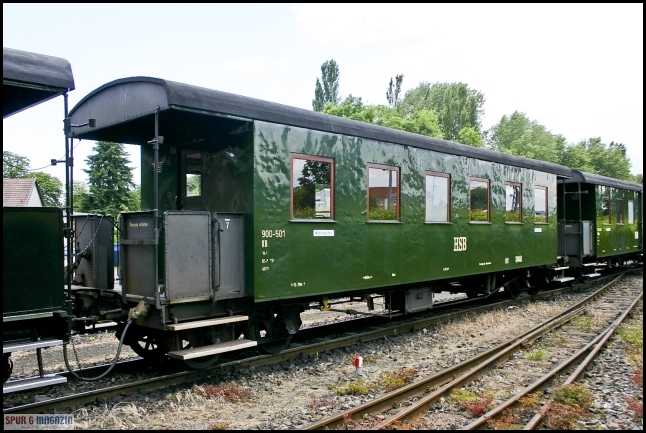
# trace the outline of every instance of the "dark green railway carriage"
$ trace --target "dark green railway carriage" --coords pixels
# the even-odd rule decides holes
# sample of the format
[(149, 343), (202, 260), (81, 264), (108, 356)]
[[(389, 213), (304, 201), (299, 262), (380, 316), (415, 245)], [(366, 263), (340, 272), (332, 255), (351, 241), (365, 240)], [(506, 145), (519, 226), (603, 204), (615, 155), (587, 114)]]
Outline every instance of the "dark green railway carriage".
[[(61, 344), (68, 340), (67, 311), (63, 289), (63, 220), (61, 209), (42, 207), (3, 207), (3, 327), (4, 383), (8, 380), (12, 370), (11, 353), (23, 350), (36, 350), (38, 355), (40, 380), (14, 381), (3, 385), (3, 393), (64, 382), (64, 376), (45, 377), (42, 364), (41, 349)], [(54, 57), (7, 48), (3, 48), (3, 119), (75, 89), (70, 63), (66, 60)]]
[[(165, 329), (208, 314), (214, 316), (227, 312), (251, 314), (265, 307), (278, 311), (292, 304), (307, 306), (309, 301), (324, 302), (327, 298), (375, 293), (395, 295), (390, 305), (411, 311), (432, 306), (432, 291), (450, 290), (474, 293), (491, 290), (522, 276), (529, 285), (532, 274), (557, 262), (556, 180), (571, 176), (567, 167), (536, 161), (208, 89), (153, 78), (139, 77), (111, 81), (88, 95), (70, 112), (73, 124), (96, 118), (96, 128), (78, 128), (72, 137), (142, 145), (142, 207), (151, 211), (124, 215), (122, 241), (124, 301), (145, 300), (154, 307), (145, 325)], [(454, 283), (469, 278), (470, 284)]]
[(564, 179), (558, 186), (560, 199), (558, 212), (560, 221), (559, 254), (567, 265), (585, 268), (623, 264), (629, 260), (636, 261), (641, 260), (643, 252), (643, 185), (574, 170), (571, 179)]

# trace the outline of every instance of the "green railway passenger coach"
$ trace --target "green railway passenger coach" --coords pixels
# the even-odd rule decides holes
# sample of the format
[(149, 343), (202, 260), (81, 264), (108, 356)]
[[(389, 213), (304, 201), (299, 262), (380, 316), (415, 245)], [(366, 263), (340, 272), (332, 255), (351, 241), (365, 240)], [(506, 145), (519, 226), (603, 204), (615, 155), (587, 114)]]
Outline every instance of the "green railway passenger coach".
[[(276, 326), (292, 334), (299, 325), (298, 313), (315, 301), (325, 306), (329, 297), (383, 295), (391, 309), (407, 312), (432, 307), (433, 293), (445, 290), (476, 295), (503, 288), (514, 295), (520, 288), (533, 289), (547, 280), (558, 255), (557, 183), (573, 175), (569, 168), (226, 93), (155, 78), (137, 77), (113, 81), (88, 94), (71, 112), (71, 123), (82, 124), (96, 118), (96, 126), (75, 128), (72, 139), (115, 141), (142, 146), (142, 212), (122, 214), (121, 233), (122, 299), (129, 304), (144, 300), (152, 311), (136, 323), (161, 330), (176, 330), (199, 318), (243, 314), (245, 326), (277, 335)], [(193, 338), (192, 347), (203, 345)]]
[(559, 204), (558, 209), (558, 217), (562, 232), (559, 245), (559, 256), (564, 258), (565, 263), (578, 269), (593, 269), (602, 262), (606, 265), (622, 265), (629, 260), (640, 260), (643, 253), (643, 185), (574, 170), (571, 178), (563, 180), (558, 187)]

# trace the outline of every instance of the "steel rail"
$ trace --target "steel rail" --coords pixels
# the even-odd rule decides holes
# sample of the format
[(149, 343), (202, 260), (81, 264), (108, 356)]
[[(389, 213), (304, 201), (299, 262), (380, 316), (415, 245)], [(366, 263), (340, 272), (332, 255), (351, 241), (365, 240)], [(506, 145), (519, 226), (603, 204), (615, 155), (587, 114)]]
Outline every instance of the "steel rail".
[[(95, 390), (52, 399), (47, 401), (27, 404), (3, 409), (3, 413), (39, 413), (86, 403), (100, 399), (110, 398), (121, 394), (154, 390), (175, 385), (203, 380), (227, 371), (272, 364), (300, 356), (311, 355), (328, 350), (352, 345), (421, 329), (438, 324), (469, 314), (494, 309), (498, 309), (513, 304), (528, 302), (539, 298), (552, 296), (581, 289), (601, 281), (601, 278), (584, 283), (580, 286), (559, 288), (530, 297), (522, 297), (516, 300), (507, 300), (479, 306), (475, 308), (397, 324), (380, 329), (351, 335), (327, 341), (291, 348), (277, 354), (253, 356), (248, 358), (222, 363), (205, 370), (195, 371), (185, 371), (115, 386), (110, 386), (100, 390)], [(306, 334), (309, 329), (315, 334), (330, 325), (304, 329), (295, 335)]]
[[(576, 382), (587, 368), (596, 358), (600, 353), (614, 333), (616, 329), (625, 319), (635, 307), (639, 301), (643, 299), (643, 290), (640, 294), (631, 304), (611, 325), (606, 328), (602, 334), (595, 340), (596, 342), (593, 346), (589, 348), (589, 353), (583, 361), (578, 366), (572, 374), (565, 380), (564, 385), (568, 385)], [(536, 413), (536, 414), (523, 428), (523, 430), (534, 430), (540, 425), (543, 419), (543, 408)]]
[[(534, 328), (466, 361), (425, 379), (400, 388), (362, 405), (304, 427), (308, 430), (325, 429), (336, 429), (345, 427), (348, 419), (355, 421), (362, 420), (363, 416), (372, 413), (380, 413), (387, 409), (392, 407), (393, 402), (407, 399), (413, 397), (424, 396), (412, 405), (378, 424), (373, 428), (381, 429), (394, 422), (411, 416), (416, 412), (422, 411), (452, 389), (482, 373), (485, 368), (492, 368), (501, 362), (526, 341), (536, 339), (538, 335), (553, 329), (568, 320), (581, 311), (584, 305), (600, 296), (623, 276), (619, 275), (615, 279), (580, 302)], [(429, 390), (437, 386), (441, 387), (429, 394)]]

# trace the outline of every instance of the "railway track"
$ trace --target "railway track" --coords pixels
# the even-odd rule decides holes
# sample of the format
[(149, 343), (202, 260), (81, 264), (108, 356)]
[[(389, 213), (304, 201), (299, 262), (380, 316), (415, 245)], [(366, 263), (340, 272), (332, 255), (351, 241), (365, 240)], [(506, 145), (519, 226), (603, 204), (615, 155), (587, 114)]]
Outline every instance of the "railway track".
[[(486, 413), (461, 428), (476, 429), (486, 428), (508, 410), (518, 409), (520, 399), (543, 389), (554, 382), (568, 370), (576, 369), (562, 384), (574, 382), (604, 346), (616, 328), (642, 297), (642, 291), (635, 290), (628, 294), (619, 296), (610, 289), (617, 278), (567, 310), (536, 327), (489, 350), (439, 373), (403, 387), (364, 404), (307, 426), (307, 430), (328, 429), (386, 429), (395, 427), (399, 424), (408, 424), (409, 429), (417, 423), (427, 426), (432, 423), (428, 413), (440, 399), (450, 396), (453, 391), (466, 388), (487, 374), (504, 374), (515, 375), (520, 383), (519, 390), (500, 401)], [(588, 310), (602, 305), (604, 316), (597, 318), (609, 324), (597, 332), (576, 332), (566, 325), (588, 313)], [(538, 341), (551, 343), (542, 344), (540, 350), (559, 352), (558, 362), (528, 362), (517, 354), (537, 346)], [(541, 421), (541, 411), (534, 418), (524, 416), (528, 428), (535, 428)], [(554, 343), (563, 342), (560, 347)], [(523, 424), (512, 427), (521, 428)]]
[[(464, 307), (462, 300), (443, 303), (443, 310), (438, 308), (428, 317), (413, 320), (409, 319), (383, 327), (383, 317), (368, 317), (334, 324), (303, 329), (297, 335), (290, 349), (275, 355), (248, 355), (244, 358), (228, 360), (207, 370), (174, 372), (161, 375), (157, 377), (114, 386), (107, 380), (101, 388), (44, 401), (4, 409), (3, 413), (40, 413), (109, 398), (120, 395), (136, 392), (153, 390), (170, 386), (202, 380), (233, 370), (276, 363), (293, 358), (373, 340), (397, 334), (421, 329), (435, 324), (444, 323), (461, 315), (509, 306), (517, 303), (539, 298), (549, 297), (574, 290), (579, 290), (594, 283), (598, 284), (600, 279), (580, 286), (561, 288), (541, 293), (533, 297), (525, 296), (515, 301), (494, 299), (480, 300), (481, 305), (455, 311), (460, 306)], [(150, 365), (140, 360), (124, 362), (120, 368), (127, 371), (132, 371)], [(82, 374), (91, 377), (106, 369), (102, 366), (84, 370)], [(357, 332), (359, 322), (364, 327), (374, 327), (381, 322), (380, 328)], [(334, 334), (341, 335), (335, 338), (324, 338)]]

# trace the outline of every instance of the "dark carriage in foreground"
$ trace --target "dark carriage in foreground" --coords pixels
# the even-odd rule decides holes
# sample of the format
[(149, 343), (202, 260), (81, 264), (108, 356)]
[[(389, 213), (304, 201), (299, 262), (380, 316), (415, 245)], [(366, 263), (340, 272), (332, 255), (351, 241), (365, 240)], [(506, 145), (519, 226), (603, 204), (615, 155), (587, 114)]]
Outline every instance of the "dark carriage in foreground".
[[(69, 313), (64, 288), (63, 265), (63, 253), (64, 237), (63, 214), (60, 208), (20, 207), (3, 207), (3, 354), (5, 359), (3, 382), (7, 382), (12, 370), (11, 353), (22, 350), (36, 350), (39, 363), (40, 378), (29, 381), (15, 381), (3, 384), (3, 393), (67, 381), (62, 377), (46, 377), (43, 370), (41, 349), (63, 344), (69, 339), (68, 322)], [(59, 58), (7, 48), (3, 48), (3, 119), (53, 98), (64, 95), (75, 88), (70, 62)]]
[[(110, 82), (87, 95), (70, 113), (73, 124), (96, 118), (96, 127), (78, 128), (70, 137), (141, 145), (142, 212), (124, 213), (121, 218), (121, 259), (122, 291), (118, 295), (124, 309), (139, 305), (140, 314), (125, 340), (143, 357), (171, 356), (197, 368), (213, 364), (221, 353), (257, 345), (269, 352), (283, 349), (300, 327), (300, 312), (312, 306), (328, 308), (328, 299), (347, 297), (366, 300), (372, 308), (374, 296), (383, 296), (390, 312), (405, 313), (432, 308), (434, 292), (464, 292), (473, 297), (490, 294), (501, 289), (516, 297), (521, 290), (537, 291), (554, 281), (562, 282), (574, 279), (560, 251), (557, 193), (574, 175), (568, 167), (517, 157), (268, 102), (154, 78), (136, 77)], [(634, 209), (641, 209), (641, 190), (632, 186)], [(631, 260), (641, 255), (641, 235), (638, 247), (623, 251)], [(626, 226), (641, 233), (641, 213)], [(108, 291), (101, 291), (103, 298), (116, 295)]]

